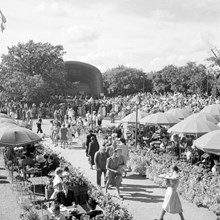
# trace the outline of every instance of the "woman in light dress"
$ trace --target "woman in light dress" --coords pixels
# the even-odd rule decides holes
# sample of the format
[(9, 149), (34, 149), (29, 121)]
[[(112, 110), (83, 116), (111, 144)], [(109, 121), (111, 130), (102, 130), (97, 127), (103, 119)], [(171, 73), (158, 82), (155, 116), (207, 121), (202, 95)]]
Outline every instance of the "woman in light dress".
[(69, 124), (67, 128), (68, 129), (67, 134), (68, 141), (69, 145), (71, 145), (73, 136), (74, 134), (74, 130), (71, 124)]
[(52, 194), (50, 199), (55, 199), (57, 195), (58, 192), (62, 191), (63, 182), (61, 176), (62, 178), (63, 170), (63, 169), (59, 167), (57, 169), (56, 167), (55, 173), (54, 180), (53, 178), (53, 183), (54, 193)]
[(172, 169), (172, 175), (170, 178), (166, 179), (166, 182), (167, 188), (162, 207), (162, 212), (159, 219), (157, 220), (163, 220), (163, 218), (166, 213), (167, 212), (173, 214), (179, 214), (181, 220), (185, 220), (183, 215), (183, 211), (182, 207), (177, 191), (176, 192), (179, 182), (179, 170), (177, 166), (173, 166)]

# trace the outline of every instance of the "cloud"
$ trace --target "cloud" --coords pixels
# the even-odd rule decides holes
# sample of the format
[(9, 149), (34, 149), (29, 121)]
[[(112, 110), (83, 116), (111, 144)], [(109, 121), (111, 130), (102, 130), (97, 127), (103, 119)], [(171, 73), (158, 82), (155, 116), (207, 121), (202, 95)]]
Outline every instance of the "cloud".
[(135, 58), (133, 54), (128, 52), (116, 51), (98, 51), (95, 53), (86, 53), (75, 57), (76, 59), (76, 60), (92, 64), (93, 65), (98, 67), (101, 71), (105, 71), (107, 69), (115, 67), (119, 65), (124, 65), (127, 63), (131, 63)]
[(36, 7), (36, 11), (42, 13), (44, 13), (51, 14), (51, 13), (58, 16), (62, 16), (66, 14), (67, 12), (67, 7), (66, 9), (65, 4), (59, 4), (59, 3), (54, 1), (54, 2), (47, 1), (49, 2), (44, 1), (42, 2)]
[(169, 55), (171, 56), (163, 57), (157, 57), (152, 60), (149, 64), (149, 69), (153, 70), (153, 71), (162, 69), (164, 67), (168, 65), (178, 65), (176, 66), (184, 65), (189, 61), (188, 57), (186, 57), (183, 55)]
[(92, 27), (84, 26), (74, 26), (71, 28), (66, 29), (66, 31), (68, 38), (70, 42), (82, 42), (84, 43), (94, 41), (98, 39), (101, 35), (101, 33), (93, 28)]
[(157, 10), (153, 10), (150, 14), (150, 17), (157, 20), (170, 20), (174, 18), (174, 14), (173, 14), (167, 10), (163, 9), (155, 9)]

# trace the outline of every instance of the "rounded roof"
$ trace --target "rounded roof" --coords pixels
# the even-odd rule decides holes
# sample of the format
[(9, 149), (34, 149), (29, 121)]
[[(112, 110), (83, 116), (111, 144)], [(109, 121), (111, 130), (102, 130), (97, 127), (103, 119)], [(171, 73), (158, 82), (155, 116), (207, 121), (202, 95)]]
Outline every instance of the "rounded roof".
[(102, 92), (103, 94), (103, 86), (102, 75), (99, 69), (92, 65), (85, 63), (77, 61), (66, 61), (64, 62), (67, 75), (66, 77), (68, 81), (75, 82), (79, 81), (83, 83), (85, 83), (90, 87), (91, 95), (97, 95), (99, 96)]

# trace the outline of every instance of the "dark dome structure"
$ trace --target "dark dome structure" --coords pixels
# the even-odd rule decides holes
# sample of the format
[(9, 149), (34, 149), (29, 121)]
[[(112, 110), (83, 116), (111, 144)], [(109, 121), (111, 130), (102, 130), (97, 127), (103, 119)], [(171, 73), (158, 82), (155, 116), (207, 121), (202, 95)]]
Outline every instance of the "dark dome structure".
[(72, 94), (76, 94), (89, 95), (98, 97), (103, 94), (103, 86), (102, 75), (98, 68), (86, 63), (75, 61), (66, 61), (64, 62), (65, 66), (65, 69), (67, 73), (66, 77), (68, 81), (73, 82), (76, 86), (76, 90), (72, 91)]

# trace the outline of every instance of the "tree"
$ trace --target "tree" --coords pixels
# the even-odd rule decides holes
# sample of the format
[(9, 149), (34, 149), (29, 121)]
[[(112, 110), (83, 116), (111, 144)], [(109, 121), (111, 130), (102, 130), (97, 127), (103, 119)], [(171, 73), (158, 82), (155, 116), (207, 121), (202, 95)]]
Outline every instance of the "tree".
[(18, 100), (35, 101), (33, 102), (48, 101), (52, 95), (57, 95), (63, 92), (67, 85), (71, 86), (65, 79), (65, 72), (64, 63), (62, 57), (65, 53), (61, 45), (53, 46), (48, 43), (34, 43), (31, 39), (28, 43), (24, 44), (18, 43), (18, 46), (13, 46), (8, 48), (8, 54), (2, 56), (2, 61), (0, 65), (0, 78), (2, 85), (7, 92), (5, 95), (8, 98), (13, 98)]
[(103, 81), (105, 93), (111, 95), (109, 96), (127, 95), (136, 93), (141, 91), (144, 92), (151, 91), (152, 87), (151, 82), (146, 74), (141, 70), (135, 69), (137, 68), (132, 68), (126, 67), (122, 65), (115, 68), (110, 69), (103, 73)]
[(165, 67), (161, 70), (154, 73), (152, 81), (153, 85), (153, 91), (157, 92), (158, 93), (175, 92), (188, 93), (192, 94), (193, 93), (197, 93), (201, 94), (207, 91), (207, 70), (205, 66), (201, 64), (197, 65), (197, 64), (193, 62), (188, 62), (187, 65), (179, 67), (173, 66), (175, 65), (170, 65)]

